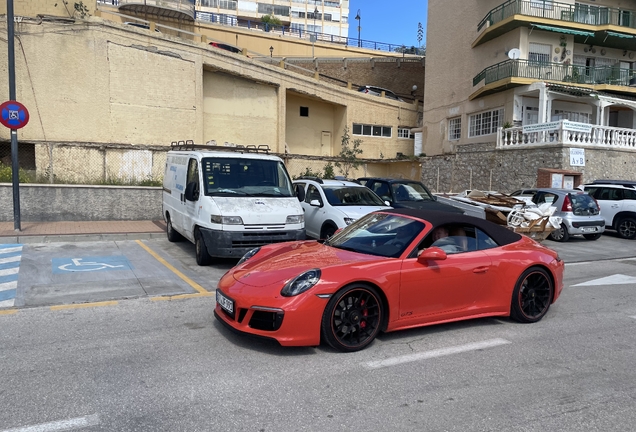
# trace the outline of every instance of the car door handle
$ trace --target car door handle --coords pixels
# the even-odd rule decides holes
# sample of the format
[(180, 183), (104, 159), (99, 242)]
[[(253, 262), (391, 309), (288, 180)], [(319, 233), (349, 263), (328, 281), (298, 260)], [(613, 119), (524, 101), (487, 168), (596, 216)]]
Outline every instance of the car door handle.
[(487, 266), (481, 266), (483, 267), (478, 267), (474, 269), (473, 268), (473, 273), (486, 273), (489, 269), (489, 267)]

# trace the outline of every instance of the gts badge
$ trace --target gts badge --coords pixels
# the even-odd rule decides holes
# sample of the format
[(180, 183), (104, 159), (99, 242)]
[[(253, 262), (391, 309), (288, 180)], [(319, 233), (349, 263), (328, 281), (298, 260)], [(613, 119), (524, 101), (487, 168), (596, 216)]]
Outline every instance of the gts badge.
[(409, 311), (405, 312), (400, 315), (401, 317), (405, 317), (412, 316), (413, 312), (412, 311)]

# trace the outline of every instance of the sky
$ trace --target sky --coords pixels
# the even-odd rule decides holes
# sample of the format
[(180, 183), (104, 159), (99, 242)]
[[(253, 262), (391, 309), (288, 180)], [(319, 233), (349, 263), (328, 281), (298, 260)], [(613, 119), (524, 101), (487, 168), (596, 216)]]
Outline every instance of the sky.
[(360, 39), (364, 40), (409, 46), (418, 46), (417, 38), (418, 22), (421, 22), (424, 30), (422, 45), (425, 46), (426, 39), (427, 7), (428, 0), (350, 0), (349, 7), (349, 37), (358, 39), (358, 20), (353, 19), (360, 9), (361, 23)]

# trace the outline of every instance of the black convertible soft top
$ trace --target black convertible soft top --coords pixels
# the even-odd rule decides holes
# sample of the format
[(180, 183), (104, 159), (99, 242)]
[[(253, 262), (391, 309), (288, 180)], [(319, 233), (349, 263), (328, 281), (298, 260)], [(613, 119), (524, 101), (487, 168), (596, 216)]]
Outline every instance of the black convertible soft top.
[(505, 227), (486, 220), (466, 215), (441, 211), (403, 208), (387, 210), (382, 212), (419, 218), (429, 222), (435, 227), (451, 223), (468, 224), (475, 226), (487, 234), (501, 246), (516, 242), (521, 239), (521, 235), (510, 230)]

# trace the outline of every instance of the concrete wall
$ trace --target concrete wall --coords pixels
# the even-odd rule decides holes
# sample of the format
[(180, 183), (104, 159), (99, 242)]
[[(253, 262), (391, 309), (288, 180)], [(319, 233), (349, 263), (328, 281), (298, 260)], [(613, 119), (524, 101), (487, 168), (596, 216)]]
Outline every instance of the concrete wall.
[[(162, 220), (162, 188), (156, 187), (79, 186), (53, 185), (36, 185), (22, 184), (20, 188), (21, 221), (28, 222), (75, 221), (143, 220)], [(12, 190), (12, 184), (0, 184), (0, 221), (13, 221)]]
[[(13, 0), (14, 10), (14, 17), (23, 16), (34, 17), (39, 14), (44, 15), (49, 15), (69, 18), (76, 15), (74, 7), (75, 1), (68, 0), (66, 6), (62, 0)], [(87, 9), (89, 14), (94, 14), (96, 7), (96, 0), (82, 0), (82, 2)], [(7, 0), (0, 0), (0, 10), (5, 15), (7, 8)]]

